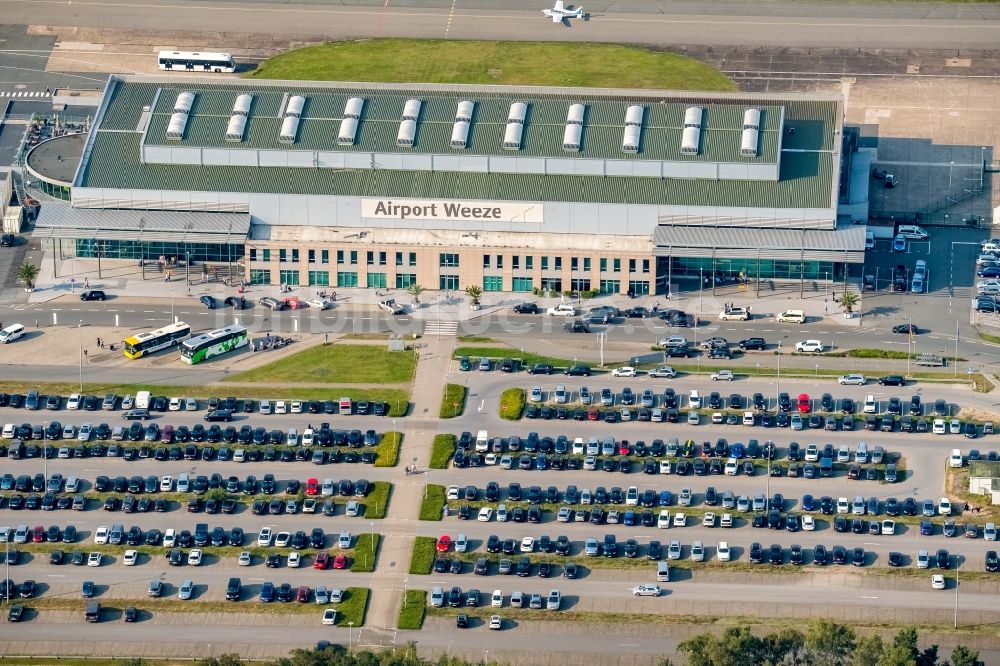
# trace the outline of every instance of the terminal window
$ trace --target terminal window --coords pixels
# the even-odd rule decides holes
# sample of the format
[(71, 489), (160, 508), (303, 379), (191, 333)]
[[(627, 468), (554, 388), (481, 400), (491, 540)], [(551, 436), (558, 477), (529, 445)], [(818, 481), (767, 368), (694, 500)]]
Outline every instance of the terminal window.
[(520, 266), (520, 257), (517, 255), (513, 255), (512, 258), (512, 269), (515, 270), (519, 270)]
[(487, 254), (483, 255), (483, 267), (486, 268), (490, 268), (491, 266), (491, 255)]
[(309, 271), (309, 286), (329, 286), (329, 271)]
[(287, 250), (283, 248), (279, 250), (279, 262), (283, 263), (287, 261)]
[(409, 266), (414, 267), (417, 265), (417, 256), (416, 252), (410, 252), (409, 255)]
[(503, 255), (497, 255), (496, 264), (496, 268), (501, 269), (503, 268)]
[(321, 263), (324, 264), (328, 264), (329, 262), (329, 250), (322, 250), (321, 253)]
[(549, 265), (548, 258), (547, 256), (542, 256), (541, 259), (541, 270), (548, 270)]
[(367, 278), (367, 286), (370, 288), (387, 288), (386, 273), (368, 273)]
[(533, 268), (533, 257), (532, 255), (529, 255), (525, 256), (525, 269), (528, 270), (532, 270)]
[(583, 269), (586, 273), (591, 271), (591, 260), (588, 256), (583, 259)]
[(617, 258), (613, 259), (613, 272), (617, 272), (615, 273), (621, 272), (621, 259)]
[(337, 287), (357, 287), (357, 281), (358, 277), (356, 272), (337, 272)]
[(395, 254), (395, 265), (398, 266), (403, 266), (404, 264), (403, 252), (398, 252), (398, 250)]
[(407, 288), (416, 283), (416, 275), (407, 273), (400, 273), (396, 275), (396, 288)]
[(512, 292), (531, 292), (533, 289), (533, 282), (532, 278), (522, 277), (515, 277), (512, 281)]
[(442, 267), (459, 267), (459, 255), (456, 253), (441, 253), (439, 259), (439, 265)]
[(350, 264), (353, 265), (357, 265), (358, 261), (358, 252), (356, 251), (350, 251)]
[(503, 280), (502, 276), (484, 276), (483, 290), (489, 292), (503, 291)]

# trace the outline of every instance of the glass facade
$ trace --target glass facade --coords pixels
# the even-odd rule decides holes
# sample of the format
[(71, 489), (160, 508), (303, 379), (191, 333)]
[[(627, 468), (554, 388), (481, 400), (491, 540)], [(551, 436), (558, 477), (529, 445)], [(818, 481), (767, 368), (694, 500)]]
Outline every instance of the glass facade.
[(387, 288), (386, 273), (367, 273), (367, 286), (370, 288)]
[(459, 290), (459, 277), (456, 275), (441, 275), (439, 279), (439, 289), (444, 290)]
[(357, 272), (337, 272), (337, 287), (358, 287), (358, 276)]
[(573, 278), (571, 281), (571, 290), (576, 291), (589, 291), (591, 282), (589, 279)]
[(329, 286), (329, 271), (309, 271), (309, 286)]
[(271, 285), (271, 270), (254, 269), (250, 269), (250, 283), (254, 285)]
[(620, 281), (616, 280), (600, 280), (600, 293), (604, 294), (615, 293), (620, 293)]
[(648, 281), (636, 280), (629, 280), (629, 290), (635, 295), (645, 295), (649, 293), (649, 285)]
[(562, 291), (562, 280), (559, 278), (551, 278), (543, 277), (541, 280), (541, 289), (548, 291), (555, 291), (557, 292)]
[(285, 285), (298, 286), (300, 278), (299, 277), (299, 270), (280, 270), (279, 273), (280, 282)]
[(407, 288), (412, 285), (416, 283), (416, 274), (400, 273), (396, 275), (396, 288)]
[(533, 279), (529, 277), (514, 277), (512, 281), (512, 291), (521, 293), (526, 292), (531, 292), (533, 289)]
[[(801, 267), (799, 261), (789, 260), (774, 260), (760, 259), (759, 264), (759, 277), (769, 279), (791, 279), (796, 280), (800, 278), (816, 280), (829, 279), (838, 280), (843, 279), (843, 262), (806, 261)], [(752, 279), (758, 276), (758, 262), (757, 258), (731, 259), (715, 259), (713, 264), (712, 258), (674, 258), (671, 269), (672, 276), (703, 276), (711, 274), (713, 270), (726, 275), (737, 276), (741, 273), (746, 277)]]
[(495, 292), (503, 290), (503, 276), (484, 276), (483, 281), (483, 290), (487, 292)]
[(37, 187), (46, 194), (54, 198), (67, 201), (71, 200), (71, 188), (66, 186), (56, 185), (43, 181), (33, 181), (32, 186)]
[[(235, 262), (244, 256), (244, 245), (238, 244), (180, 243), (175, 242), (137, 241), (116, 240), (96, 241), (92, 239), (76, 239), (75, 244), (76, 256), (82, 258), (96, 258), (99, 250), (103, 258), (157, 261), (163, 256), (168, 262), (173, 258), (177, 261), (184, 260), (187, 254), (191, 261), (220, 263)], [(265, 250), (265, 262), (267, 259), (267, 251)]]

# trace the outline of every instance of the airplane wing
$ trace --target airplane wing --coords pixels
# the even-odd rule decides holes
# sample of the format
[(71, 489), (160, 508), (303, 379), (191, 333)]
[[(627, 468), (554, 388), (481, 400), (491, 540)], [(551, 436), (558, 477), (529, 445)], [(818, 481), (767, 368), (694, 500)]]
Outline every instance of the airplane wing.
[(555, 4), (553, 10), (554, 12), (558, 13), (564, 11), (564, 4), (563, 0), (555, 0)]
[(560, 23), (563, 21), (563, 17), (561, 15), (553, 13), (551, 16), (553, 23)]

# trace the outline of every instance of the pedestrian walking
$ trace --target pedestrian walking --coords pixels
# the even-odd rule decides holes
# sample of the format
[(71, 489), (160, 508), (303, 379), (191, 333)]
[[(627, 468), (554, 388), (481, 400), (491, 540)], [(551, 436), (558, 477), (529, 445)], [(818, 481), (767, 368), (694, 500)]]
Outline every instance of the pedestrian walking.
[(85, 349), (83, 351), (84, 356), (87, 357), (88, 355), (88, 351), (89, 350)]
[(89, 289), (89, 278), (85, 278), (85, 288)]
[(102, 340), (99, 336), (97, 339), (97, 345), (100, 349), (102, 346)]

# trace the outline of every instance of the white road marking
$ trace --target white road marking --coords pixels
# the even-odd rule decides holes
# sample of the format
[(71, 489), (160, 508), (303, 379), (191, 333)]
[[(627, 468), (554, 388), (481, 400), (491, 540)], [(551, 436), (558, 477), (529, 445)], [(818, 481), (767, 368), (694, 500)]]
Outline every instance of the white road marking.
[(865, 599), (872, 599), (872, 600), (880, 598), (877, 596), (863, 596), (860, 598)]

